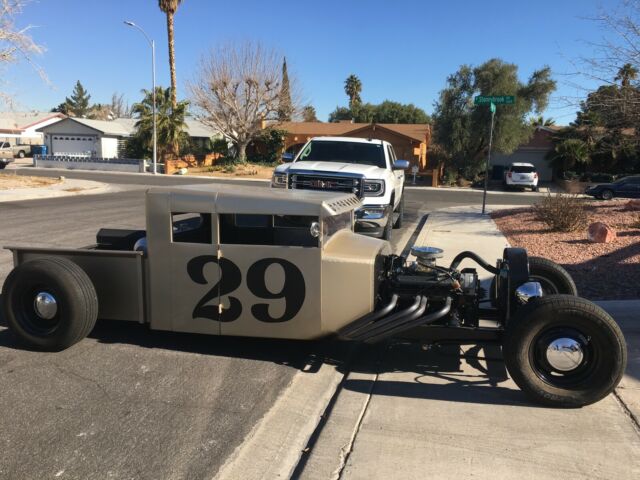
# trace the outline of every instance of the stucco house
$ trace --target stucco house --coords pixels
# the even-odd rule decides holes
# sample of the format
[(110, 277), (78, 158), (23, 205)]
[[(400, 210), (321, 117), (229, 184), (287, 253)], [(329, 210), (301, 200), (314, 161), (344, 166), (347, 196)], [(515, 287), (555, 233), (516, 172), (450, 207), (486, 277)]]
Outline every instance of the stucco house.
[(397, 158), (409, 161), (411, 165), (417, 165), (421, 171), (435, 166), (428, 166), (427, 149), (431, 136), (431, 127), (427, 124), (387, 124), (365, 123), (353, 123), (349, 120), (334, 123), (312, 122), (286, 122), (276, 127), (287, 132), (285, 140), (285, 151), (295, 153), (311, 138), (321, 136), (340, 136), (378, 139), (388, 141), (393, 145)]
[(38, 145), (43, 144), (43, 135), (38, 129), (59, 121), (67, 117), (61, 113), (33, 111), (25, 112), (0, 112), (0, 140), (7, 141), (12, 144), (27, 144)]

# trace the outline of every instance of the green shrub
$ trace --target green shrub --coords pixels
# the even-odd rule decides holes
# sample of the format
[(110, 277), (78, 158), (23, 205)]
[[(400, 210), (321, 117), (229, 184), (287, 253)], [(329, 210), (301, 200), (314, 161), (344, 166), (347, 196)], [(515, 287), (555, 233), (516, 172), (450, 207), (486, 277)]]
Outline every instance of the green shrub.
[(577, 195), (568, 195), (559, 193), (554, 195), (549, 195), (545, 197), (539, 202), (534, 205), (534, 210), (538, 219), (548, 225), (550, 229), (556, 231), (569, 232), (584, 228), (587, 224), (588, 218), (582, 199)]
[(446, 170), (444, 174), (443, 183), (447, 185), (453, 185), (456, 183), (457, 179), (458, 176), (456, 172), (451, 170)]

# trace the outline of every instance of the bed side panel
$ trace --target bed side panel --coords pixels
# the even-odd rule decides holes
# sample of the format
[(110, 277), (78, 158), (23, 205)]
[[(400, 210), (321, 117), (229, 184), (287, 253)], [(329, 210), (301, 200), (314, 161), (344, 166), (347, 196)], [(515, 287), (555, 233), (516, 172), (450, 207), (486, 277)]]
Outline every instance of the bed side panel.
[(145, 261), (142, 252), (98, 250), (57, 249), (39, 248), (10, 248), (14, 253), (14, 260), (17, 265), (36, 258), (51, 257), (66, 258), (80, 266), (87, 274), (95, 287), (99, 303), (99, 319), (135, 321), (142, 323), (145, 321)]

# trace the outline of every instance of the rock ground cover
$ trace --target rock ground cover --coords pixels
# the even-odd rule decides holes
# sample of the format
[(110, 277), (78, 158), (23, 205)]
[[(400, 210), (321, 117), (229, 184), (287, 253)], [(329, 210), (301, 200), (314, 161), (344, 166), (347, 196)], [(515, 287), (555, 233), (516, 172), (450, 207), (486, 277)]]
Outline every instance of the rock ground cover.
[(261, 164), (254, 164), (248, 163), (246, 164), (213, 166), (207, 167), (202, 167), (188, 168), (187, 175), (210, 176), (214, 177), (266, 179), (271, 179), (275, 167)]
[(587, 202), (585, 207), (588, 213), (589, 223), (602, 221), (617, 231), (617, 237), (612, 243), (592, 243), (587, 239), (587, 227), (573, 232), (560, 232), (552, 231), (538, 219), (531, 208), (511, 210), (500, 210), (492, 213), (492, 217), (512, 246), (527, 248), (530, 255), (546, 257), (564, 266), (574, 278), (581, 296), (594, 300), (633, 299), (640, 298), (640, 212), (625, 210), (626, 199), (607, 202)]

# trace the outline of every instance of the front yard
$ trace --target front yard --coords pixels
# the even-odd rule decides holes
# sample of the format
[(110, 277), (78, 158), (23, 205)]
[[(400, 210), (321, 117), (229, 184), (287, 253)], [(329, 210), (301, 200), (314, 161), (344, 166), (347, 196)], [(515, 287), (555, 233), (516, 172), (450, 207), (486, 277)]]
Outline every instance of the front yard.
[(30, 176), (19, 176), (8, 173), (2, 173), (0, 176), (0, 190), (6, 190), (20, 188), (31, 188), (44, 187), (62, 182), (59, 178), (36, 177)]
[(591, 243), (587, 238), (586, 228), (573, 232), (553, 232), (543, 222), (539, 221), (531, 208), (512, 210), (502, 210), (493, 212), (492, 217), (512, 246), (526, 248), (530, 255), (546, 257), (562, 265), (575, 279), (580, 295), (593, 300), (626, 299), (640, 299), (640, 212), (624, 210), (625, 200), (607, 202), (587, 202), (586, 207), (590, 222), (602, 222), (614, 228), (617, 233), (617, 239), (610, 243)]
[(269, 165), (252, 163), (233, 165), (234, 164), (225, 165), (216, 165), (204, 167), (189, 167), (186, 175), (210, 176), (214, 177), (231, 178), (264, 179), (270, 179), (275, 168)]

